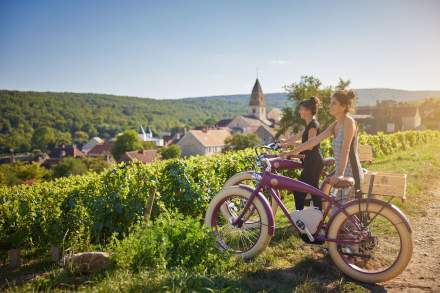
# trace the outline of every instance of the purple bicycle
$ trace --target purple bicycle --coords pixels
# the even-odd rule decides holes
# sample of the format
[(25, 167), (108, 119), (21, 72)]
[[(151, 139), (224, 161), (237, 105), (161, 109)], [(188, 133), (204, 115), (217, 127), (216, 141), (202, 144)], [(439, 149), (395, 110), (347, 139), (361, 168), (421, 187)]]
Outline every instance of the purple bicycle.
[[(295, 179), (272, 173), (272, 160), (263, 157), (260, 162), (265, 171), (253, 175), (257, 183), (256, 188), (246, 185), (228, 186), (221, 190), (210, 202), (205, 218), (205, 225), (212, 229), (217, 238), (220, 249), (233, 251), (237, 255), (246, 259), (256, 256), (267, 247), (275, 231), (275, 223), (271, 206), (263, 193), (268, 194), (273, 202), (276, 202), (292, 225), (311, 243), (327, 243), (330, 256), (337, 267), (347, 275), (357, 280), (370, 283), (382, 282), (394, 278), (404, 270), (411, 259), (413, 246), (412, 230), (407, 218), (396, 206), (380, 200), (361, 197), (342, 203), (338, 202), (333, 194), (327, 194), (329, 184), (325, 181), (322, 186), (321, 190)], [(323, 212), (312, 208), (290, 214), (279, 196), (278, 190), (299, 191), (319, 196), (327, 203)], [(347, 188), (354, 184), (353, 178), (340, 177), (334, 188)]]

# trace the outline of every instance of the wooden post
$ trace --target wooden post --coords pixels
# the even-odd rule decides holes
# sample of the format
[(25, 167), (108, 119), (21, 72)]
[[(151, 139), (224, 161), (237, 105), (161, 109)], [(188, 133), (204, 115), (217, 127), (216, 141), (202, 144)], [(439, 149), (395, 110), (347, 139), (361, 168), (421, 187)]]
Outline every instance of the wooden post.
[(22, 261), (21, 258), (21, 253), (20, 249), (11, 249), (8, 251), (9, 259), (9, 266), (12, 268), (16, 268), (20, 266), (21, 266)]
[(151, 216), (151, 212), (152, 212), (153, 205), (155, 198), (156, 189), (154, 188), (152, 189), (151, 189), (147, 203), (147, 205), (144, 212), (144, 221), (147, 222), (148, 222)]

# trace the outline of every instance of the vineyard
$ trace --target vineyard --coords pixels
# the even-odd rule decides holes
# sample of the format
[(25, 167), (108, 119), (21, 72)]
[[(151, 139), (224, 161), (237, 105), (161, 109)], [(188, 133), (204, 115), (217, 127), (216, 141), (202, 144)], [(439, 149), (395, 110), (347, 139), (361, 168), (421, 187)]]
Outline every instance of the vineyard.
[[(221, 187), (226, 180), (235, 173), (253, 167), (248, 157), (253, 154), (251, 149), (240, 152), (223, 154), (210, 157), (192, 157), (187, 159), (171, 160), (145, 165), (140, 164), (120, 165), (113, 170), (98, 175), (92, 173), (82, 176), (76, 176), (28, 186), (0, 187), (0, 248), (3, 252), (9, 249), (34, 247), (47, 248), (51, 245), (73, 246), (80, 249), (91, 244), (107, 244), (109, 239), (126, 235), (133, 224), (142, 221), (148, 198), (151, 193), (157, 194), (153, 212), (155, 218), (162, 210), (177, 211), (184, 215), (201, 218), (209, 201)], [(360, 143), (372, 145), (376, 158), (400, 150), (404, 150), (433, 140), (440, 137), (440, 132), (430, 131), (410, 131), (392, 134), (360, 135)], [(321, 146), (326, 156), (330, 154), (330, 143), (326, 142)]]
[[(308, 276), (316, 270), (323, 272), (322, 277), (332, 280), (337, 277), (337, 291), (343, 291), (356, 285), (341, 279), (341, 275), (328, 264), (311, 260), (295, 250), (301, 243), (295, 235), (285, 233), (280, 222), (278, 235), (266, 254), (251, 264), (242, 264), (216, 251), (213, 237), (201, 225), (201, 220), (208, 203), (230, 176), (237, 172), (254, 167), (249, 159), (254, 154), (251, 149), (208, 157), (195, 157), (162, 161), (147, 165), (140, 164), (124, 165), (100, 174), (91, 173), (28, 186), (0, 187), (0, 263), (6, 264), (8, 249), (19, 249), (25, 253), (28, 261), (36, 258), (35, 253), (41, 255), (38, 262), (46, 263), (40, 270), (45, 273), (49, 269), (52, 273), (40, 281), (36, 280), (30, 288), (58, 288), (65, 283), (78, 283), (78, 276), (60, 272), (56, 264), (47, 265), (47, 254), (51, 247), (59, 247), (65, 252), (71, 251), (102, 250), (114, 253), (112, 258), (117, 270), (107, 278), (105, 274), (94, 277), (104, 291), (119, 290), (127, 286), (169, 291), (170, 281), (173, 286), (191, 288), (219, 288), (230, 287), (253, 288), (260, 285), (246, 284), (246, 274), (251, 271), (258, 271), (280, 258), (279, 263), (297, 263), (294, 278), (283, 279), (275, 285), (261, 285), (285, 288), (292, 286), (309, 286)], [(362, 135), (359, 142), (373, 146), (375, 161), (388, 163), (371, 167), (398, 172), (411, 173), (409, 190), (410, 194), (418, 194), (422, 177), (435, 173), (436, 159), (430, 157), (440, 138), (440, 131), (409, 131), (394, 134)], [(418, 201), (413, 199), (403, 207), (409, 214), (420, 213), (424, 200)], [(151, 194), (156, 198), (152, 212), (152, 220), (145, 224), (145, 214)], [(322, 149), (326, 156), (330, 154), (330, 141), (322, 143)], [(27, 266), (13, 274), (26, 274), (31, 267)], [(264, 278), (269, 280), (274, 277), (268, 271)], [(0, 266), (0, 274), (8, 272), (7, 268)], [(426, 154), (420, 152), (425, 146), (429, 149)], [(261, 277), (249, 277), (253, 282)], [(431, 160), (435, 166), (426, 165)], [(422, 166), (416, 167), (419, 159)], [(89, 277), (80, 277), (86, 282)], [(322, 253), (314, 252), (322, 258)]]

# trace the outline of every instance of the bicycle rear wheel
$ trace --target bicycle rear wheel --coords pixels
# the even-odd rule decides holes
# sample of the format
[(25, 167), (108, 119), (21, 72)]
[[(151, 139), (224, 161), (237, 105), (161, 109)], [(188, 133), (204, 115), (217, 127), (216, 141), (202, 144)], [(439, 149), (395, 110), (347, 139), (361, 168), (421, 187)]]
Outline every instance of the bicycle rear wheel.
[(411, 258), (413, 249), (412, 234), (407, 221), (395, 206), (376, 200), (367, 204), (364, 199), (360, 202), (355, 201), (344, 208), (344, 212), (340, 211), (336, 214), (328, 229), (328, 238), (337, 240), (337, 242), (329, 242), (329, 253), (335, 264), (344, 273), (357, 280), (370, 283), (384, 282), (397, 276), (405, 269)]

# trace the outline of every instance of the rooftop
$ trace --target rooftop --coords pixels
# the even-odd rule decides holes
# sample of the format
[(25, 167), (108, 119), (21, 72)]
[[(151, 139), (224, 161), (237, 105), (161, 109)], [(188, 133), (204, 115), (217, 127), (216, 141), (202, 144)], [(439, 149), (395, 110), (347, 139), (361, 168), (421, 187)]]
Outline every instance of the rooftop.
[(265, 106), (265, 98), (259, 81), (258, 78), (257, 78), (252, 91), (250, 100), (249, 105), (250, 106)]
[(206, 130), (190, 130), (189, 133), (193, 135), (201, 144), (207, 147), (208, 146), (222, 146), (225, 144), (224, 142), (227, 137), (230, 136), (230, 132), (228, 130), (224, 129), (208, 129)]

